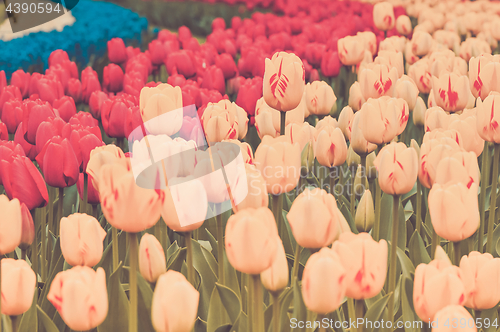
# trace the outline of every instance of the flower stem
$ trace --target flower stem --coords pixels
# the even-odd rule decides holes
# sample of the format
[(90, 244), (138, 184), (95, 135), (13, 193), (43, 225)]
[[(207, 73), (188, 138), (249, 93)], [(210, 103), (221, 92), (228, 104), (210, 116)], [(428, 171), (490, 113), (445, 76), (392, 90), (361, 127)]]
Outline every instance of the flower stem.
[(253, 302), (254, 307), (253, 312), (254, 316), (253, 321), (253, 332), (260, 332), (265, 331), (264, 325), (263, 298), (262, 286), (259, 273), (255, 275), (251, 275), (253, 286), (254, 299)]
[(63, 188), (59, 188), (58, 208), (58, 212), (57, 219), (55, 222), (55, 235), (58, 236), (59, 234), (59, 226), (60, 222), (63, 217), (63, 213), (64, 195), (64, 188), (62, 187)]
[(374, 181), (376, 189), (375, 204), (375, 220), (373, 230), (373, 237), (375, 241), (379, 241), (380, 226), (381, 198), (382, 195), (380, 186), (377, 179)]
[(440, 239), (435, 230), (433, 232), (431, 247), (431, 255), (433, 260), (435, 258), (435, 254), (437, 246), (440, 245)]
[(391, 246), (390, 265), (389, 270), (388, 289), (388, 293), (392, 293), (389, 298), (388, 307), (388, 318), (391, 322), (391, 326), (394, 321), (394, 300), (395, 294), (394, 294), (396, 283), (397, 247), (398, 238), (399, 218), (399, 195), (393, 195), (393, 219), (391, 241)]
[(497, 192), (498, 176), (498, 166), (500, 155), (500, 144), (495, 143), (494, 148), (493, 170), (492, 175), (492, 181), (490, 197), (491, 197), (490, 205), (489, 210), (489, 217), (488, 224), (487, 237), (486, 252), (493, 254), (494, 247), (492, 241), (493, 243), (493, 233), (495, 221), (496, 207)]
[(223, 238), (224, 232), (222, 220), (222, 214), (218, 214), (216, 217), (217, 229), (217, 237), (218, 259), (218, 274), (219, 280), (218, 282), (222, 285), (224, 285), (224, 242)]
[(193, 258), (193, 252), (191, 238), (191, 232), (185, 232), (184, 235), (185, 235), (185, 239), (187, 251), (187, 257), (186, 259), (188, 276), (188, 280), (194, 287), (195, 285), (194, 273)]
[(485, 216), (485, 202), (486, 196), (487, 182), (489, 178), (490, 166), (490, 151), (488, 142), (485, 142), (484, 148), (482, 153), (481, 168), (481, 184), (479, 201), (480, 217), (480, 226), (478, 232), (478, 251), (482, 254), (484, 249), (483, 240), (484, 236)]
[(118, 267), (119, 261), (119, 257), (118, 238), (118, 232), (117, 228), (113, 227), (112, 228), (112, 249), (113, 257), (113, 271), (117, 271), (116, 270)]
[(282, 137), (285, 133), (286, 114), (286, 112), (281, 111), (280, 114), (280, 134)]
[(283, 205), (283, 194), (279, 194), (281, 195), (271, 195), (272, 205), (272, 211), (274, 215), (275, 219), (277, 225), (278, 233), (281, 237), (281, 216)]
[(417, 204), (416, 210), (417, 208), (416, 215), (416, 232), (420, 234), (421, 225), (422, 221), (421, 217), (422, 203), (421, 183), (417, 178), (417, 202), (416, 206)]
[(279, 297), (280, 293), (278, 292), (270, 292), (272, 293), (273, 303), (273, 331), (275, 332), (279, 332), (280, 324), (280, 312)]
[[(354, 299), (347, 297), (348, 307), (349, 319), (354, 321), (356, 320), (356, 316), (354, 303)], [(354, 324), (355, 325), (351, 326), (351, 332), (357, 332), (357, 326)]]
[(19, 328), (19, 326), (21, 319), (22, 316), (20, 315), (12, 315), (10, 316), (11, 320), (11, 331), (13, 332), (17, 332)]
[[(31, 263), (32, 261), (32, 268), (35, 273), (36, 278), (38, 281), (38, 243), (36, 227), (35, 228), (35, 237), (33, 243), (31, 244), (32, 250)], [(41, 209), (38, 208), (31, 211), (33, 217), (34, 223), (34, 225), (38, 225), (38, 223), (40, 219)]]
[(350, 203), (350, 209), (351, 215), (354, 219), (355, 209), (355, 192), (354, 187), (356, 171), (356, 167), (351, 167), (351, 184)]
[[(362, 300), (355, 300), (355, 306), (356, 318), (364, 318), (364, 312), (365, 310), (364, 305), (364, 301)], [(357, 324), (358, 332), (363, 332), (364, 326), (361, 324)]]
[(319, 331), (320, 332), (326, 332), (326, 329), (322, 322), (325, 317), (326, 316), (322, 314), (318, 314), (317, 318), (318, 319), (316, 320), (320, 322)]
[[(46, 259), (46, 254), (47, 250), (46, 247), (47, 241), (46, 220), (45, 208), (43, 208), (41, 214), (41, 219), (40, 217), (41, 223), (41, 278), (42, 282), (46, 281), (47, 268)], [(54, 204), (52, 203), (51, 202), (53, 198), (54, 197), (50, 198), (49, 196), (49, 214), (50, 216), (50, 211), (54, 209), (50, 206)]]
[(368, 186), (367, 185), (367, 175), (366, 160), (366, 156), (367, 155), (363, 154), (361, 156), (360, 154), (361, 162), (361, 186), (362, 186), (364, 190), (366, 190)]
[(250, 275), (246, 274), (247, 295), (247, 329), (248, 332), (252, 332), (253, 330), (253, 318), (254, 320), (253, 305), (254, 297), (253, 290), (253, 284), (252, 279)]
[(87, 213), (88, 199), (88, 175), (85, 171), (84, 173), (84, 189), (82, 201), (82, 207), (81, 209), (82, 213)]
[(453, 242), (453, 247), (454, 255), (455, 265), (459, 266), (461, 257), (460, 243), (462, 243), (459, 241), (457, 242)]
[(137, 278), (138, 256), (138, 252), (137, 233), (128, 233), (129, 241), (129, 248), (130, 252), (129, 259), (130, 263), (129, 282), (129, 295), (130, 300), (129, 315), (129, 332), (138, 332), (138, 301)]
[(292, 283), (298, 276), (299, 267), (300, 263), (299, 261), (300, 259), (301, 247), (297, 242), (296, 247), (294, 259), (292, 274)]
[(337, 178), (331, 173), (337, 173), (334, 171), (338, 168), (334, 167), (331, 167), (330, 170), (329, 178), (330, 182), (330, 194), (334, 195), (336, 198), (335, 191), (336, 182)]

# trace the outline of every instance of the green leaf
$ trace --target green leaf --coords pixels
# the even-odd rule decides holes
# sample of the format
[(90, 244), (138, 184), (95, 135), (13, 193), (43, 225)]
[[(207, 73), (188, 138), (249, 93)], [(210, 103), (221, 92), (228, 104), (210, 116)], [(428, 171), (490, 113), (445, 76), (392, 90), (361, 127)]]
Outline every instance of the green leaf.
[(288, 315), (288, 309), (294, 297), (294, 289), (293, 287), (291, 288), (286, 288), (283, 292), (281, 298), (280, 320), (281, 332), (291, 332), (290, 319)]
[(199, 274), (201, 281), (199, 289), (200, 294), (200, 298), (198, 310), (198, 314), (202, 320), (207, 319), (207, 323), (209, 323), (208, 320), (209, 304), (211, 300), (213, 290), (217, 281), (217, 276), (207, 261), (205, 256), (202, 251), (207, 249), (201, 247), (201, 245), (196, 241), (192, 241), (193, 257), (193, 263), (194, 267)]
[(60, 256), (56, 265), (52, 272), (46, 281), (42, 289), (41, 294), (38, 300), (41, 308), (49, 317), (53, 317), (56, 311), (53, 305), (48, 301), (47, 296), (52, 282), (56, 274), (63, 270), (64, 257)]
[(285, 229), (282, 229), (281, 240), (282, 238), (284, 248), (286, 253), (293, 255), (296, 244), (296, 240), (295, 240), (288, 221), (287, 216), (288, 212), (284, 211), (282, 211), (283, 224), (285, 225)]
[(414, 322), (419, 321), (419, 317), (416, 314), (413, 305), (413, 283), (412, 279), (407, 277), (403, 277), (401, 284), (402, 304), (401, 302), (402, 308), (402, 314), (403, 322), (412, 322), (410, 327), (405, 326), (405, 332), (416, 332), (420, 331), (420, 328), (415, 328)]
[(227, 258), (226, 252), (224, 252), (224, 278), (226, 286), (232, 290), (237, 296), (240, 300), (241, 298), (241, 293), (237, 274), (236, 270), (234, 268), (229, 262)]
[(37, 305), (37, 309), (38, 317), (40, 320), (46, 332), (59, 332), (59, 331), (56, 326), (49, 317), (42, 309), (41, 307)]
[(12, 329), (12, 322), (10, 316), (6, 315), (1, 315), (1, 321), (3, 329), (1, 330), (4, 332), (13, 332)]
[[(296, 277), (293, 283), (293, 300), (294, 304), (293, 317), (294, 318), (298, 321), (306, 321), (307, 319), (307, 309), (303, 301), (301, 289), (299, 283), (299, 282)], [(294, 329), (293, 331), (299, 331), (298, 329)]]
[[(493, 308), (481, 311), (480, 318), (481, 316), (481, 322), (483, 323), (483, 327), (482, 327), (484, 332), (496, 332), (499, 325), (500, 325), (498, 313), (498, 308), (497, 306), (493, 307)], [(486, 327), (485, 320), (489, 318), (490, 325), (489, 323), (489, 327)]]
[(151, 309), (153, 292), (149, 283), (148, 283), (137, 270), (138, 299), (138, 317), (139, 331), (154, 331), (151, 319)]
[(223, 285), (216, 283), (216, 288), (218, 292), (223, 305), (230, 319), (232, 324), (234, 324), (240, 314), (241, 310), (241, 303), (240, 299), (235, 292), (231, 289)]
[(358, 231), (355, 225), (354, 219), (353, 218), (350, 212), (348, 206), (350, 205), (341, 204), (340, 209), (341, 212), (345, 218), (350, 228), (353, 233), (358, 234)]
[(423, 241), (419, 233), (415, 230), (409, 241), (408, 246), (410, 259), (415, 267), (422, 263), (428, 264), (431, 260), (429, 255), (426, 249)]
[[(248, 319), (247, 315), (243, 312), (241, 312), (236, 321), (233, 325), (232, 331), (245, 332), (247, 332), (247, 321)], [(195, 331), (198, 332), (198, 330)]]
[(202, 320), (198, 317), (196, 321), (195, 320), (194, 331), (199, 332), (207, 332), (207, 322), (206, 322)]
[(109, 305), (108, 314), (104, 322), (97, 327), (98, 332), (128, 331), (128, 322), (129, 302), (122, 285), (120, 281), (120, 277), (123, 263), (121, 261), (117, 269), (109, 278), (107, 286), (108, 290), (108, 301)]
[[(387, 294), (371, 306), (367, 311), (364, 317), (365, 321), (369, 321), (373, 323), (377, 321), (381, 321), (382, 316), (387, 306), (387, 304), (390, 294)], [(376, 324), (367, 324), (367, 325), (364, 330), (366, 332), (370, 332), (374, 331), (374, 325)]]
[(220, 327), (231, 323), (231, 321), (227, 314), (223, 303), (222, 302), (218, 289), (214, 287), (211, 295), (208, 309), (207, 328), (207, 332), (213, 332), (217, 331)]
[(397, 256), (401, 265), (403, 276), (410, 277), (415, 274), (415, 268), (410, 260), (406, 254), (398, 247), (397, 250)]
[(35, 291), (33, 301), (31, 306), (29, 310), (23, 314), (23, 315), (20, 321), (19, 328), (17, 332), (38, 332), (37, 306), (38, 288), (35, 288)]
[(167, 270), (170, 270), (181, 271), (182, 265), (186, 258), (187, 252), (185, 248), (178, 248), (177, 251), (172, 254), (167, 261)]

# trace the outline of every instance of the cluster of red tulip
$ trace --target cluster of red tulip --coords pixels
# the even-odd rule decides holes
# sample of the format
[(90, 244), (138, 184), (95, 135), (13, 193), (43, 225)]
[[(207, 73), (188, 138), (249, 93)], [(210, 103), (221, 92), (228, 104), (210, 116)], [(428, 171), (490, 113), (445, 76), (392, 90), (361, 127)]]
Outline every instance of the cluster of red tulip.
[[(297, 3), (283, 15), (255, 13), (250, 19), (233, 18), (229, 29), (221, 18), (212, 23), (213, 31), (201, 45), (186, 26), (173, 33), (163, 29), (144, 53), (116, 38), (108, 41), (108, 63), (101, 78), (90, 66), (80, 72), (63, 50), (53, 51), (45, 74), (15, 71), (8, 86), (4, 72), (0, 72), (0, 184), (5, 194), (0, 196), (0, 246), (1, 330), (23, 331), (69, 329), (81, 331), (196, 331), (291, 331), (291, 320), (321, 331), (333, 330), (318, 321), (388, 321), (389, 330), (407, 328), (405, 322), (422, 320), (424, 325), (411, 331), (497, 330), (500, 295), (500, 255), (497, 207), (500, 153), (500, 55), (493, 55), (500, 39), (500, 5), (494, 2), (412, 1), (398, 7), (387, 1), (372, 5), (348, 1)], [(192, 149), (192, 166), (165, 168), (170, 186), (147, 190), (137, 184), (135, 157), (155, 144), (164, 144), (163, 158)], [(244, 162), (244, 178), (228, 172), (227, 187), (217, 186), (207, 174), (233, 160), (217, 144), (236, 143)], [(145, 140), (130, 142), (130, 154), (124, 143), (139, 127)], [(246, 187), (246, 197), (235, 200), (234, 186)], [(254, 129), (261, 142), (255, 147), (247, 136)], [(232, 207), (226, 214), (214, 212), (225, 201)], [(362, 323), (350, 329), (362, 332), (369, 327)], [(168, 74), (167, 84), (153, 81)], [(415, 28), (406, 13), (419, 20)], [(210, 234), (212, 218), (217, 236)], [(164, 180), (158, 172), (153, 182)], [(202, 150), (205, 141), (209, 143), (208, 152)], [(116, 138), (116, 145), (103, 143)]]

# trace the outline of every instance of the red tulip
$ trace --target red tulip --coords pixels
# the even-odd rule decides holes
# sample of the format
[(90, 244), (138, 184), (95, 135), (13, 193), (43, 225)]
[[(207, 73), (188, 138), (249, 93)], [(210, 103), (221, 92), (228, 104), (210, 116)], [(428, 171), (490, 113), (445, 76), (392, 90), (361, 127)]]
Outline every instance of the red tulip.
[(221, 69), (216, 66), (210, 66), (205, 72), (201, 86), (202, 88), (218, 90), (221, 94), (225, 94), (225, 82), (224, 75)]
[(118, 92), (122, 90), (123, 86), (123, 81), (124, 75), (122, 70), (119, 65), (112, 64), (107, 65), (109, 66), (104, 67), (103, 76), (103, 90), (113, 92)]
[(31, 76), (30, 73), (26, 73), (21, 69), (19, 69), (12, 74), (11, 79), (11, 85), (17, 86), (19, 89), (23, 98), (25, 98), (29, 96), (29, 90), (30, 80)]
[(64, 90), (63, 86), (60, 81), (53, 77), (45, 76), (38, 80), (37, 88), (39, 97), (41, 100), (49, 102), (52, 106), (54, 100), (61, 98), (64, 94)]
[(89, 108), (90, 112), (95, 119), (100, 119), (101, 117), (101, 109), (103, 102), (109, 99), (109, 97), (105, 92), (101, 91), (95, 91), (91, 93), (89, 100)]
[(127, 59), (127, 55), (124, 42), (121, 38), (113, 38), (107, 42), (108, 57), (110, 61), (110, 62), (119, 64), (125, 62)]
[(38, 95), (38, 81), (45, 76), (37, 72), (34, 72), (31, 77), (30, 81), (28, 94), (31, 96), (34, 95)]
[(4, 123), (0, 122), (0, 140), (8, 140), (9, 138), (9, 133), (7, 127)]
[(3, 88), (0, 93), (0, 117), (1, 115), (4, 103), (12, 99), (22, 100), (22, 96), (20, 91), (18, 87), (11, 85)]
[(35, 160), (36, 155), (37, 155), (35, 146), (29, 143), (25, 140), (26, 130), (26, 129), (22, 122), (21, 122), (18, 127), (15, 134), (14, 139), (15, 143), (20, 145), (24, 151), (27, 157), (32, 160)]
[(53, 102), (54, 112), (59, 116), (65, 121), (67, 122), (72, 116), (76, 114), (76, 106), (74, 101), (72, 97), (66, 96), (61, 97), (63, 98), (58, 99)]
[(37, 154), (41, 152), (46, 143), (52, 138), (56, 136), (61, 136), (63, 127), (66, 123), (61, 117), (51, 116), (42, 122), (38, 127), (36, 134), (36, 150)]
[(40, 124), (48, 118), (55, 115), (51, 105), (50, 104), (39, 99), (35, 100), (31, 100), (25, 101), (25, 109), (23, 118), (24, 130), (24, 134), (26, 141), (33, 145), (36, 144), (36, 133)]
[(21, 204), (22, 229), (21, 238), (21, 244), (18, 246), (22, 249), (26, 250), (29, 245), (31, 245), (35, 237), (35, 229), (33, 219), (29, 209), (26, 204), (22, 203)]
[(229, 54), (227, 53), (223, 53), (216, 57), (215, 64), (216, 66), (222, 70), (225, 80), (230, 79), (236, 76), (238, 71), (236, 64), (234, 61), (233, 57)]
[(47, 188), (42, 176), (34, 164), (26, 157), (22, 155), (15, 155), (10, 163), (0, 161), (0, 172), (2, 175), (2, 180), (7, 196), (12, 199), (17, 198), (20, 202), (25, 204), (29, 210), (40, 207), (46, 206), (48, 199), (48, 193)]
[(152, 63), (157, 66), (163, 64), (167, 56), (165, 49), (162, 42), (158, 40), (154, 40), (149, 43), (148, 47), (149, 55), (150, 53)]
[(115, 97), (115, 98), (107, 100), (102, 104), (101, 116), (102, 118), (102, 123), (104, 130), (109, 137), (118, 138), (122, 138), (126, 137), (125, 135), (124, 128), (127, 112), (128, 114), (128, 108), (135, 106), (131, 101), (125, 98)]
[(144, 87), (145, 83), (143, 76), (144, 75), (137, 71), (131, 71), (133, 72), (128, 72), (124, 75), (123, 82), (123, 92), (132, 95), (138, 98), (140, 94), (140, 90)]
[(79, 174), (79, 164), (75, 153), (68, 139), (57, 136), (49, 140), (36, 158), (37, 161), (48, 185), (55, 187), (62, 188), (72, 186), (77, 182)]
[(173, 73), (175, 67), (177, 70), (177, 72), (181, 74), (187, 78), (196, 75), (195, 60), (193, 52), (186, 50), (179, 50), (168, 55), (168, 57), (165, 63), (169, 75)]
[(85, 128), (80, 125), (73, 125), (67, 124), (62, 131), (62, 137), (67, 138), (71, 144), (77, 158), (80, 169), (80, 171), (86, 170), (88, 162), (90, 158), (90, 152), (96, 147), (104, 145), (100, 137), (100, 131), (98, 127), (94, 127), (97, 131), (90, 128)]
[[(87, 195), (87, 203), (95, 205), (100, 203), (100, 199), (98, 190), (94, 187), (93, 181), (88, 180)], [(77, 186), (77, 190), (80, 197), (84, 197), (84, 173), (80, 173), (78, 181), (76, 184)]]
[(71, 78), (68, 80), (67, 89), (67, 95), (73, 98), (75, 102), (75, 103), (79, 103), (81, 101), (82, 93), (82, 88), (80, 80), (79, 80), (75, 78)]
[(6, 71), (2, 70), (0, 72), (0, 91), (3, 91), (3, 88), (7, 86), (7, 82), (5, 72)]
[(1, 120), (6, 126), (10, 134), (14, 134), (23, 118), (24, 109), (24, 105), (20, 100), (16, 99), (12, 99), (4, 103), (3, 109), (1, 113)]
[(83, 70), (81, 74), (82, 88), (82, 97), (84, 102), (87, 103), (89, 102), (89, 99), (92, 92), (101, 90), (101, 86), (98, 77), (97, 73), (90, 67), (87, 67), (87, 68)]
[(67, 89), (67, 85), (68, 81), (71, 77), (69, 72), (60, 64), (56, 64), (51, 66), (46, 70), (45, 75), (46, 77), (50, 77), (60, 82), (65, 92)]
[(256, 77), (252, 79), (247, 79), (240, 87), (237, 95), (236, 104), (243, 108), (249, 116), (253, 116), (255, 113), (255, 107), (258, 99), (260, 99), (263, 95), (263, 81), (261, 77)]
[[(80, 124), (84, 126), (85, 127), (89, 127), (93, 128), (99, 126), (99, 122), (93, 118), (91, 114), (86, 112), (79, 112), (74, 115), (73, 115), (69, 121), (70, 124)], [(96, 132), (96, 136), (101, 137), (99, 128)]]
[(340, 59), (339, 59), (337, 51), (335, 51), (329, 50), (324, 53), (322, 57), (321, 66), (321, 71), (324, 76), (329, 77), (335, 77), (339, 74), (341, 66)]

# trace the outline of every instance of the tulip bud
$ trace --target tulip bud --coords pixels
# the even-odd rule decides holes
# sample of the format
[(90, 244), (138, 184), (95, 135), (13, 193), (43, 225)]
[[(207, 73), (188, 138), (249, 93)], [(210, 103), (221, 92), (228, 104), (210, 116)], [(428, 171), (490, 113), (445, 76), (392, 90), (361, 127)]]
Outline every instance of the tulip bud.
[(361, 164), (358, 164), (356, 172), (354, 182), (354, 191), (356, 195), (361, 196), (367, 188), (365, 187), (365, 183), (362, 183), (363, 177), (364, 179), (363, 175), (365, 175), (365, 170)]
[(306, 307), (311, 311), (318, 313), (325, 314), (334, 311), (339, 308), (345, 295), (346, 287), (346, 272), (341, 263), (339, 256), (332, 250), (328, 248), (323, 248), (318, 252), (313, 254), (308, 260), (304, 268), (302, 284), (302, 294)]
[(140, 242), (139, 249), (139, 268), (140, 272), (144, 279), (151, 283), (155, 283), (160, 276), (162, 274), (166, 272), (166, 263), (164, 251), (160, 243), (156, 238), (156, 237), (146, 232), (142, 237)]
[(13, 199), (9, 201), (8, 197), (5, 195), (0, 195), (0, 211), (2, 211), (0, 218), (0, 228), (3, 230), (0, 233), (0, 256), (11, 252), (21, 243), (22, 229), (22, 219), (21, 206), (18, 199)]
[(350, 167), (357, 167), (361, 162), (361, 158), (353, 149), (351, 144), (348, 149), (348, 151), (346, 159), (347, 165)]
[(338, 126), (342, 131), (344, 135), (346, 140), (350, 140), (352, 127), (352, 121), (354, 117), (354, 113), (351, 107), (349, 106), (345, 106), (340, 113), (338, 120)]
[(373, 199), (370, 190), (367, 189), (362, 196), (357, 208), (355, 215), (355, 225), (359, 232), (369, 232), (374, 224), (375, 218)]
[(257, 209), (249, 208), (239, 211), (230, 217), (227, 223), (225, 241), (226, 250), (229, 263), (238, 271), (249, 274), (259, 274), (271, 267), (276, 255), (276, 237), (278, 237), (276, 222), (272, 213), (267, 207), (262, 207)]
[(286, 287), (288, 283), (289, 275), (288, 263), (282, 241), (278, 236), (276, 239), (277, 242), (276, 255), (272, 264), (267, 270), (263, 271), (260, 275), (263, 286), (269, 291), (274, 292), (279, 291)]
[(172, 331), (187, 332), (193, 329), (197, 316), (199, 300), (199, 293), (186, 279), (182, 274), (176, 271), (171, 270), (161, 275), (158, 279), (153, 296), (151, 307), (152, 324), (155, 330), (159, 332), (168, 332)]
[(96, 265), (101, 259), (103, 251), (103, 243), (106, 233), (99, 223), (97, 219), (86, 214), (74, 213), (68, 217), (62, 218), (60, 222), (60, 229), (61, 249), (63, 256), (68, 264), (72, 266), (82, 265), (91, 267)]
[(423, 56), (427, 54), (430, 50), (432, 45), (433, 39), (431, 35), (427, 32), (423, 31), (415, 31), (413, 34), (411, 41), (411, 49), (412, 53), (418, 56)]
[(102, 323), (106, 318), (108, 311), (108, 296), (106, 286), (106, 278), (104, 270), (101, 266), (95, 272), (92, 268), (85, 266), (76, 266), (70, 269), (60, 272), (56, 275), (51, 284), (47, 299), (53, 304), (68, 327), (73, 330), (84, 331), (93, 329)]
[(433, 76), (432, 83), (433, 96), (434, 96), (437, 106), (442, 107), (445, 111), (454, 112), (463, 110), (467, 105), (470, 95), (469, 80), (467, 76), (463, 75), (458, 75), (454, 72), (441, 72), (439, 78)]
[(302, 176), (306, 176), (310, 173), (314, 166), (314, 151), (312, 142), (308, 142), (302, 151), (301, 156), (301, 174)]
[(412, 147), (416, 151), (418, 156), (420, 156), (420, 148), (417, 142), (413, 139), (411, 139), (410, 147)]
[(326, 115), (331, 114), (337, 99), (331, 86), (329, 86), (326, 82), (322, 81), (316, 81), (307, 84), (305, 88), (305, 95), (307, 108), (311, 114), (316, 115)]
[(419, 95), (419, 91), (417, 86), (411, 78), (405, 75), (403, 75), (396, 83), (394, 90), (393, 97), (397, 98), (401, 98), (405, 100), (408, 104), (410, 111), (413, 111), (416, 105)]
[(390, 30), (394, 27), (395, 23), (395, 18), (393, 5), (388, 2), (381, 2), (374, 5), (373, 10), (373, 18), (374, 24), (379, 30), (386, 31)]
[(25, 204), (21, 202), (22, 224), (22, 230), (21, 243), (19, 246), (22, 250), (26, 250), (32, 243), (35, 237), (35, 232), (34, 223), (30, 212)]
[(361, 120), (361, 112), (356, 112), (354, 115), (351, 127), (352, 129), (351, 133), (350, 146), (356, 154), (366, 154), (370, 153), (376, 149), (377, 145), (367, 141), (364, 136), (360, 126)]
[(248, 208), (254, 208), (267, 207), (269, 198), (267, 190), (266, 183), (261, 174), (255, 166), (249, 164), (245, 164), (246, 179), (248, 187), (248, 192), (245, 198), (237, 205), (236, 209), (234, 206), (232, 211), (236, 212)]
[(412, 25), (410, 19), (407, 15), (400, 15), (396, 20), (396, 28), (399, 34), (404, 36), (408, 36), (412, 31)]
[(21, 315), (32, 306), (36, 283), (36, 276), (34, 272), (25, 260), (17, 260), (10, 258), (4, 258), (0, 261), (1, 265), (1, 314), (13, 316)]
[(349, 89), (349, 93), (348, 104), (354, 111), (358, 111), (361, 107), (366, 101), (366, 100), (362, 93), (360, 83), (357, 81), (353, 83)]
[(417, 126), (424, 126), (425, 124), (425, 115), (427, 108), (423, 99), (419, 96), (416, 101), (415, 106), (413, 110), (413, 123)]
[(371, 153), (367, 155), (366, 160), (366, 174), (368, 181), (372, 181), (376, 179), (378, 175), (377, 172), (377, 170), (374, 163), (375, 163), (376, 156), (375, 152), (371, 152)]

